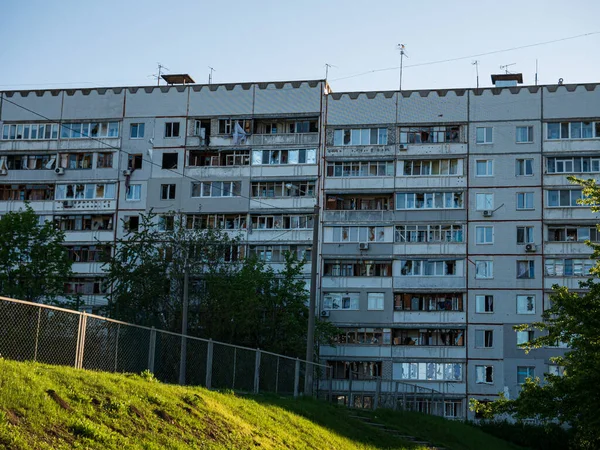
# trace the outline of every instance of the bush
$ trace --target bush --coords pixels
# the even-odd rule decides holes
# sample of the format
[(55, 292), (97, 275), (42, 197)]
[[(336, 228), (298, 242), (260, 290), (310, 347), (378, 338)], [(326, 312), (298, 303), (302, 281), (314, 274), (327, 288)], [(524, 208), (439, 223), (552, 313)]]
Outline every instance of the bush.
[(472, 425), (478, 427), (485, 432), (515, 444), (535, 450), (563, 450), (568, 448), (572, 448), (573, 433), (570, 429), (566, 429), (557, 424), (537, 425), (528, 424), (521, 422), (512, 423), (507, 421), (481, 421), (479, 422), (471, 422)]

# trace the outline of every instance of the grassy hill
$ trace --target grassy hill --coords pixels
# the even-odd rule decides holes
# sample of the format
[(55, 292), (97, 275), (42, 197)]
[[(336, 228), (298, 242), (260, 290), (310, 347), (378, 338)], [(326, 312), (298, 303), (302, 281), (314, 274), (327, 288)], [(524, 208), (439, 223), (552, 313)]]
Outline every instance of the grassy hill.
[[(424, 448), (411, 444), (352, 417), (356, 411), (310, 399), (297, 400), (272, 396), (242, 396), (232, 393), (220, 393), (198, 388), (163, 384), (155, 381), (151, 375), (111, 374), (33, 363), (20, 363), (0, 359), (0, 449), (59, 449), (66, 448), (105, 449), (164, 449), (213, 448), (244, 449), (248, 448), (383, 449)], [(518, 448), (464, 424), (412, 413), (374, 412), (360, 411), (374, 421), (384, 423), (443, 447), (458, 450), (482, 449), (499, 450)]]

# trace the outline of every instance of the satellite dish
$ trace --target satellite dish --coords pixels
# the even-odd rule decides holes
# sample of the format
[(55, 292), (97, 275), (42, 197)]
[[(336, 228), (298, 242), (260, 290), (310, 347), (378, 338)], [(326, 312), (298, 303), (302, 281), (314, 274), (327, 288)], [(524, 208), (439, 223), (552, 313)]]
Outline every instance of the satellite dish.
[(559, 78), (558, 83), (558, 85), (562, 85), (563, 83), (563, 78)]

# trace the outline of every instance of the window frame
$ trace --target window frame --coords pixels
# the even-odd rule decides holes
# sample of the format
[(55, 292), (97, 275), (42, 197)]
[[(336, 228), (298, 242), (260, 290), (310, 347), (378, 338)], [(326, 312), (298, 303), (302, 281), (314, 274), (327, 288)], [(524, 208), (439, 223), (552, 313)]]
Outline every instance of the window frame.
[(165, 126), (164, 137), (166, 139), (173, 139), (181, 137), (181, 122), (179, 121), (172, 121), (170, 122), (165, 122)]
[[(516, 192), (516, 210), (518, 211), (535, 210), (534, 192)], [(531, 201), (531, 207), (527, 206), (528, 202), (527, 201), (528, 197)], [(522, 197), (522, 202), (519, 201)]]
[[(494, 160), (492, 159), (476, 159), (475, 162), (475, 176), (478, 177), (493, 177), (494, 175)], [(480, 163), (484, 163), (485, 167), (484, 173), (479, 173), (479, 165)]]
[(482, 294), (484, 295), (475, 295), (475, 314), (494, 314), (494, 295), (488, 295)]
[[(367, 292), (367, 310), (372, 311), (381, 311), (385, 310), (385, 293), (381, 292)], [(371, 302), (373, 296), (374, 303)]]
[[(138, 122), (134, 123), (130, 123), (130, 139), (143, 139), (145, 134), (145, 122)], [(134, 134), (134, 127), (135, 129), (135, 137)], [(140, 131), (141, 129), (141, 133), (140, 135)]]
[[(526, 295), (518, 294), (516, 297), (516, 314), (521, 315), (536, 315), (536, 295)], [(522, 304), (519, 302), (525, 300), (525, 306), (519, 306)], [(531, 298), (531, 309), (529, 309), (529, 302)]]
[[(493, 126), (485, 126), (483, 127), (476, 127), (476, 144), (479, 145), (488, 145), (493, 144)], [(482, 134), (482, 138), (480, 141), (480, 130), (482, 130), (483, 136)]]
[[(494, 225), (479, 225), (475, 227), (475, 245), (494, 245)], [(483, 240), (481, 241), (479, 240), (480, 236), (480, 230), (483, 230), (483, 236), (482, 234)], [(486, 239), (489, 237), (487, 234), (490, 229), (491, 231), (491, 240)]]
[[(531, 125), (527, 125), (525, 126), (516, 126), (516, 130), (515, 143), (520, 144), (533, 143), (534, 141), (534, 137), (533, 128), (535, 128)], [(528, 140), (519, 140), (519, 129), (526, 129), (527, 139)]]

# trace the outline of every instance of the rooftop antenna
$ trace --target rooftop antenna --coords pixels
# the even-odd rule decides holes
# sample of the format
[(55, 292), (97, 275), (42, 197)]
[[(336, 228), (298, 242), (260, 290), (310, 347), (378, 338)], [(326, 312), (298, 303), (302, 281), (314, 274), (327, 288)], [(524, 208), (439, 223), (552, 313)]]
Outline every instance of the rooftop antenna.
[(535, 84), (537, 87), (538, 83), (538, 60), (536, 57), (536, 62), (535, 79)]
[(337, 66), (327, 63), (325, 64), (326, 72), (325, 76), (325, 80), (326, 82), (328, 78), (328, 74), (329, 68), (334, 67), (332, 68), (337, 68)]
[(151, 76), (157, 79), (157, 86), (161, 85), (160, 84), (160, 80), (163, 73), (163, 69), (167, 71), (169, 70), (171, 70), (159, 62), (157, 63), (158, 67), (158, 73), (156, 74), (154, 74)]
[(213, 67), (209, 66), (208, 67), (210, 70), (208, 81), (209, 86), (211, 83), (212, 85), (212, 75), (214, 71), (216, 71)]
[(476, 69), (476, 81), (477, 89), (479, 89), (479, 77), (478, 68), (479, 62), (478, 60), (474, 60), (472, 63), (472, 65), (475, 65)]
[(511, 64), (502, 65), (500, 66), (500, 70), (505, 70), (505, 74), (510, 74), (508, 67), (513, 66), (511, 65), (516, 65), (516, 63), (509, 63)]
[(403, 44), (398, 44), (397, 47), (400, 52), (400, 61), (399, 82), (399, 91), (402, 91), (402, 85), (403, 65), (403, 59), (405, 55), (408, 59), (408, 56), (405, 51), (405, 45)]

